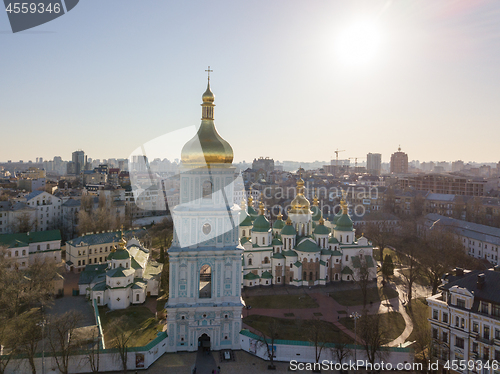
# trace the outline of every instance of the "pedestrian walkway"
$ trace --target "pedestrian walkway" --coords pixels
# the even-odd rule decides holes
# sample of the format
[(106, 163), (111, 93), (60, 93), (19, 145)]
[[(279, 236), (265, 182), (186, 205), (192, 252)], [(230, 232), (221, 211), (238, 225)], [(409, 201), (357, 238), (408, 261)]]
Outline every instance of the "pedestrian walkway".
[(197, 353), (195, 367), (195, 374), (212, 374), (216, 373), (217, 365), (212, 353), (212, 351), (206, 351), (199, 349)]

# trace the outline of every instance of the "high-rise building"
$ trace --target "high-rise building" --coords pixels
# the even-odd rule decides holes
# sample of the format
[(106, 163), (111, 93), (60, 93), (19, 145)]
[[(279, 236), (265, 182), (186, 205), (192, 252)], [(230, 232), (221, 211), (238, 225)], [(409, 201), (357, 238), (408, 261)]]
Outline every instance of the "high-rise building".
[(260, 157), (259, 159), (254, 159), (252, 165), (252, 169), (253, 169), (257, 170), (262, 169), (267, 172), (270, 172), (274, 171), (274, 160), (269, 158), (269, 157), (264, 158)]
[(367, 172), (373, 175), (380, 175), (381, 173), (381, 154), (377, 153), (368, 153), (367, 156)]
[(393, 153), (391, 156), (390, 168), (390, 172), (395, 174), (408, 173), (408, 155), (405, 153), (401, 151), (401, 147), (399, 147), (397, 152)]
[(73, 169), (74, 167), (74, 174), (78, 175), (84, 170), (85, 164), (85, 155), (84, 151), (80, 150), (79, 150), (72, 153), (72, 161), (74, 164)]

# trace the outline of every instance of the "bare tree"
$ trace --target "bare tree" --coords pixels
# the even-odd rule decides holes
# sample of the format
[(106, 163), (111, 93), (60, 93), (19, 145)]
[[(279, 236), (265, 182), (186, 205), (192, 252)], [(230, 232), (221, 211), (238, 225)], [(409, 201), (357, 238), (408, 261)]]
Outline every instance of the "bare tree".
[(128, 349), (130, 344), (130, 340), (132, 336), (136, 330), (128, 329), (128, 325), (125, 317), (121, 317), (115, 320), (108, 328), (111, 339), (114, 341), (114, 345), (118, 352), (118, 358), (121, 364), (123, 372), (126, 374), (127, 373)]
[(15, 221), (11, 224), (11, 228), (12, 232), (17, 233), (24, 233), (32, 231), (36, 226), (36, 220), (33, 219), (31, 214), (28, 212), (24, 212), (15, 216)]
[(280, 329), (280, 325), (278, 321), (274, 318), (270, 318), (266, 326), (266, 332), (260, 331), (261, 338), (258, 342), (258, 345), (266, 348), (266, 355), (270, 362), (269, 369), (275, 369), (274, 360), (274, 343), (278, 338), (278, 334)]
[[(423, 363), (424, 370), (427, 370), (427, 364), (432, 358), (432, 349), (431, 326), (428, 320), (428, 308), (412, 308), (411, 313), (413, 324), (413, 334), (415, 338), (415, 360)], [(413, 300), (412, 303), (417, 301)]]
[(351, 355), (352, 355), (352, 351), (349, 347), (350, 342), (347, 335), (343, 334), (339, 337), (339, 338), (337, 342), (335, 343), (334, 347), (330, 348), (332, 355), (336, 357), (338, 363), (342, 364), (344, 359), (345, 359)]
[(380, 321), (377, 315), (372, 315), (364, 314), (360, 320), (360, 337), (369, 362), (374, 365), (377, 358), (382, 358), (384, 354), (381, 350), (382, 346), (384, 343), (384, 332), (380, 325)]
[(62, 374), (69, 374), (69, 365), (71, 356), (78, 348), (74, 339), (74, 331), (77, 327), (79, 321), (82, 317), (79, 312), (72, 310), (61, 315), (53, 316), (50, 319), (48, 325), (48, 340), (51, 352), (54, 357), (57, 367)]
[(360, 288), (362, 294), (363, 302), (363, 310), (367, 309), (366, 308), (367, 300), (368, 287), (370, 279), (370, 274), (368, 265), (365, 258), (361, 256), (359, 256), (360, 261), (360, 265), (359, 269), (357, 273), (357, 277), (354, 277), (354, 281), (356, 285)]
[(331, 336), (327, 328), (322, 324), (320, 322), (319, 318), (314, 318), (312, 325), (308, 329), (308, 337), (310, 342), (314, 344), (315, 350), (315, 362), (318, 363), (321, 357), (321, 354), (327, 343), (329, 335)]
[(32, 374), (36, 374), (35, 355), (40, 342), (42, 339), (42, 327), (40, 323), (43, 318), (39, 308), (35, 308), (22, 314), (16, 319), (14, 324), (18, 342), (17, 351), (25, 355), (29, 363), (32, 373)]
[(380, 223), (380, 225), (374, 222), (369, 222), (365, 228), (366, 232), (366, 236), (379, 250), (380, 261), (383, 262), (384, 260), (383, 254), (384, 248), (388, 245), (391, 240), (393, 233), (389, 232), (389, 226), (387, 222)]
[(94, 329), (92, 334), (90, 343), (85, 352), (85, 356), (84, 360), (89, 364), (92, 373), (98, 373), (100, 369), (101, 342), (101, 337), (98, 333), (96, 334)]

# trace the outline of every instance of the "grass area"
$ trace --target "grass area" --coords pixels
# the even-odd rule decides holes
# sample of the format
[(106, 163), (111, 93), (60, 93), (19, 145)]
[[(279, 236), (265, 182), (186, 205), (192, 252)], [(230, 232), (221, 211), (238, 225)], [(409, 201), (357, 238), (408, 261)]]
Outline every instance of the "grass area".
[[(403, 316), (397, 312), (388, 312), (390, 313), (378, 314), (376, 316), (379, 320), (381, 331), (383, 331), (383, 345), (395, 339), (400, 336), (403, 332), (406, 326)], [(354, 319), (349, 317), (344, 317), (340, 319), (340, 322), (350, 330), (354, 332)]]
[[(383, 252), (384, 257), (388, 254), (392, 257), (393, 263), (398, 263), (397, 254), (395, 251), (391, 249), (386, 247)], [(381, 261), (379, 253), (380, 253), (378, 249), (374, 249), (373, 252), (373, 256), (376, 261)]]
[[(355, 290), (336, 291), (329, 294), (330, 296), (340, 304), (344, 306), (354, 306), (363, 304), (363, 298), (362, 293), (360, 289), (353, 289)], [(382, 300), (386, 300), (394, 298), (398, 296), (398, 292), (392, 288), (388, 287), (383, 287), (379, 288), (373, 287), (369, 287), (367, 293), (367, 305), (369, 305), (371, 300), (374, 303), (380, 302)]]
[(127, 333), (132, 332), (132, 335), (129, 341), (128, 347), (139, 347), (145, 345), (157, 337), (157, 332), (162, 331), (163, 326), (158, 324), (153, 313), (148, 308), (141, 306), (132, 306), (126, 309), (111, 311), (106, 307), (99, 307), (99, 312), (105, 338), (106, 347), (109, 348), (115, 346), (115, 340), (109, 331), (110, 325), (115, 321), (120, 319), (120, 328)]
[(325, 338), (327, 342), (333, 342), (346, 341), (353, 344), (353, 339), (344, 333), (336, 326), (332, 323), (324, 321), (318, 320), (285, 319), (259, 315), (251, 315), (244, 318), (243, 322), (257, 330), (262, 332), (267, 336), (271, 335), (269, 332), (271, 323), (277, 323), (277, 339), (288, 340), (311, 341), (312, 337), (311, 334), (314, 330), (313, 328), (315, 325), (325, 332)]
[[(423, 274), (421, 270), (419, 270), (415, 279), (415, 283), (425, 287), (427, 287), (431, 286), (431, 285), (427, 277)], [(402, 274), (407, 275), (409, 274), (409, 269), (404, 269), (400, 270), (400, 273), (404, 273)]]
[(292, 308), (296, 309), (315, 308), (319, 306), (309, 295), (303, 294), (301, 295), (272, 295), (256, 296), (248, 297), (244, 298), (245, 304), (253, 307), (254, 308), (279, 309), (285, 309)]
[(295, 316), (294, 313), (284, 313), (284, 316), (287, 317), (294, 317)]
[[(425, 298), (419, 298), (417, 299), (412, 299), (410, 302), (411, 310), (409, 307), (407, 310), (413, 322), (414, 326), (420, 326), (424, 324), (430, 332), (430, 323), (426, 319), (429, 315), (429, 307)], [(417, 331), (415, 327), (410, 336), (405, 341), (417, 341)]]

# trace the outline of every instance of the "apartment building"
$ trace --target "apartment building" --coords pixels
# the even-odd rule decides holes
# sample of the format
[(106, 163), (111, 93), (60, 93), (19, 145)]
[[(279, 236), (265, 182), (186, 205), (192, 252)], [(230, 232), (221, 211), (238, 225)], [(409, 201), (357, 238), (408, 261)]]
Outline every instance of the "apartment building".
[[(495, 373), (499, 371), (492, 369), (493, 360), (497, 360), (497, 369), (500, 362), (500, 267), (496, 265), (494, 269), (482, 271), (466, 271), (457, 268), (453, 273), (445, 275), (439, 293), (427, 299), (431, 314), (429, 319), (431, 326), (432, 347), (431, 351), (443, 368), (455, 373)], [(466, 367), (459, 368), (460, 360), (466, 360)], [(455, 367), (445, 367), (454, 361), (459, 364)], [(469, 360), (473, 360), (472, 368), (468, 366)]]

